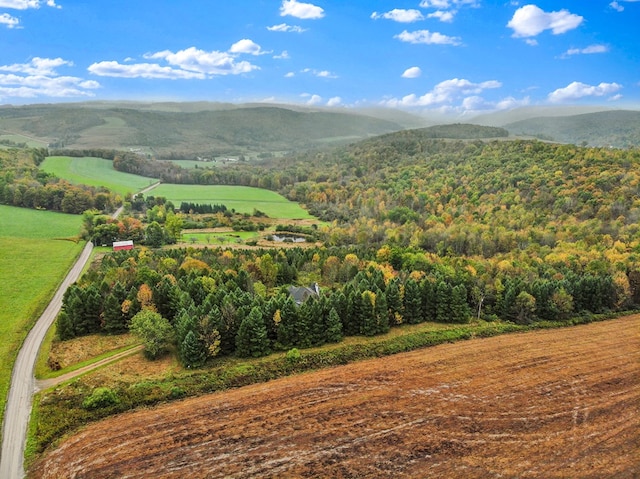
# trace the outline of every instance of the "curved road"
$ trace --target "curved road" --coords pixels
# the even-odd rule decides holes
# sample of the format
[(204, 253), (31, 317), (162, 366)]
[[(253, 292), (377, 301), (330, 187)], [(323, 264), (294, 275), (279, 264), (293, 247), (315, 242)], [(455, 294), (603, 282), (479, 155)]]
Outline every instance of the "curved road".
[(39, 349), (48, 330), (54, 321), (61, 308), (63, 296), (67, 288), (77, 280), (90, 256), (94, 245), (89, 242), (83, 250), (79, 258), (67, 275), (51, 301), (37, 322), (27, 336), (15, 362), (6, 406), (3, 433), (2, 451), (0, 457), (0, 479), (19, 479), (24, 477), (23, 461), (27, 430), (32, 404), (32, 396), (35, 389), (34, 368)]
[[(80, 256), (63, 281), (49, 304), (27, 336), (18, 354), (13, 370), (5, 411), (0, 459), (0, 479), (22, 479), (25, 474), (23, 463), (27, 432), (32, 405), (32, 396), (36, 389), (36, 382), (34, 376), (34, 370), (39, 349), (49, 328), (50, 328), (61, 309), (63, 296), (67, 288), (77, 280), (91, 255), (93, 244), (88, 242)], [(145, 193), (161, 184), (157, 182), (142, 190), (138, 193)], [(122, 212), (122, 206), (111, 217), (116, 218)]]

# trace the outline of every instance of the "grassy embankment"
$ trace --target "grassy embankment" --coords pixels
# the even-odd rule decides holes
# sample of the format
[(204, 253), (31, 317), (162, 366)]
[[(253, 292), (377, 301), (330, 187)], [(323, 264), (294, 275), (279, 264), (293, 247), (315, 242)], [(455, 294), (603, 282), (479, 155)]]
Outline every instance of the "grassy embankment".
[(75, 241), (81, 227), (81, 216), (11, 207), (0, 205), (0, 275), (3, 285), (3, 292), (0, 296), (0, 381), (0, 419), (3, 419), (5, 403), (13, 366), (17, 353), (28, 331), (39, 315), (45, 308), (56, 289), (83, 248), (83, 244)]
[(77, 158), (73, 157), (54, 156), (46, 158), (39, 168), (47, 172), (51, 173), (72, 183), (81, 184), (97, 187), (105, 187), (121, 195), (128, 193), (134, 193), (156, 182), (157, 180), (118, 171), (114, 169), (111, 161), (99, 158), (87, 157)]

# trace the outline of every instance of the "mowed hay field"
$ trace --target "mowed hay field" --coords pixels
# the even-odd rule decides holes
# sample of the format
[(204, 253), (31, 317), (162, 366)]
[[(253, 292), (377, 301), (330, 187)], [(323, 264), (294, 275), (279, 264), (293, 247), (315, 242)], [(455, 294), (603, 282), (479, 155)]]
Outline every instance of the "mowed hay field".
[(640, 473), (640, 315), (574, 327), (507, 335), (438, 346), (404, 354), (333, 368), (174, 403), (159, 408), (130, 413), (96, 423), (68, 439), (33, 466), (30, 478), (90, 477), (95, 478), (244, 478), (249, 477), (392, 478), (489, 478), (493, 477), (548, 478), (632, 478)]
[(77, 157), (53, 156), (48, 158), (39, 166), (42, 170), (55, 175), (72, 183), (98, 187), (105, 187), (123, 196), (127, 193), (135, 193), (156, 182), (157, 180), (115, 170), (111, 161), (105, 159), (90, 157)]
[(265, 189), (242, 186), (220, 185), (180, 185), (162, 184), (149, 193), (155, 196), (165, 197), (179, 207), (182, 202), (201, 204), (221, 204), (226, 206), (229, 210), (233, 209), (239, 213), (253, 214), (254, 209), (261, 211), (271, 218), (298, 219), (309, 219), (313, 217), (298, 204), (290, 201), (278, 193)]
[(28, 330), (46, 306), (82, 249), (84, 244), (65, 239), (75, 237), (80, 233), (82, 216), (19, 208), (0, 205), (0, 278), (2, 282), (2, 293), (0, 297), (0, 367), (0, 420), (3, 416), (5, 401), (15, 356)]

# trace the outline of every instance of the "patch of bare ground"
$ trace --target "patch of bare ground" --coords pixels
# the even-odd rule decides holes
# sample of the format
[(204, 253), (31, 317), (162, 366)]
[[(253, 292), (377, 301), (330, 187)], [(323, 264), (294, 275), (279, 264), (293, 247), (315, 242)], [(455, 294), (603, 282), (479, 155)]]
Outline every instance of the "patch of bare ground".
[(380, 478), (384, 477), (477, 478), (631, 478), (640, 475), (640, 315), (571, 328), (509, 335), (445, 345), (288, 378), (174, 403), (154, 409), (125, 414), (91, 425), (39, 460), (30, 471), (29, 478), (230, 478), (267, 477)]
[(105, 353), (135, 344), (139, 341), (130, 334), (109, 336), (101, 335), (93, 335), (80, 337), (65, 341), (54, 341), (51, 346), (48, 360), (49, 364), (56, 364), (60, 368), (64, 368), (90, 359)]

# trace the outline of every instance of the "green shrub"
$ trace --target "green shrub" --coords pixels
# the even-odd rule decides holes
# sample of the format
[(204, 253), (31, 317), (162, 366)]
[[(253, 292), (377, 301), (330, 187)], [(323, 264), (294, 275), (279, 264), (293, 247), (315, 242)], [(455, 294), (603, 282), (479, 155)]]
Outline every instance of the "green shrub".
[(83, 408), (91, 410), (113, 406), (119, 404), (119, 399), (116, 393), (108, 387), (99, 387), (94, 390), (90, 396), (86, 397), (82, 404)]

